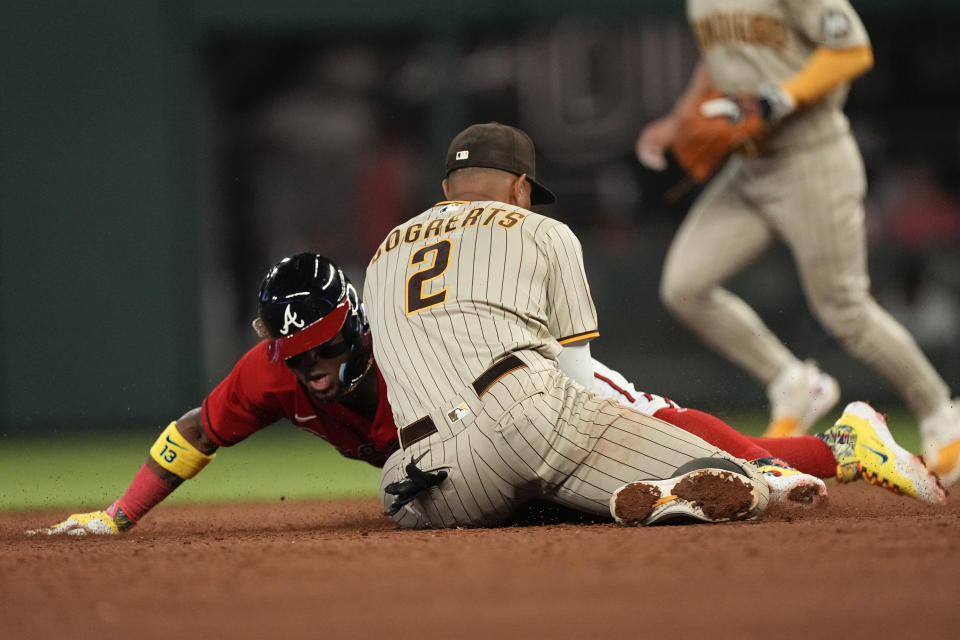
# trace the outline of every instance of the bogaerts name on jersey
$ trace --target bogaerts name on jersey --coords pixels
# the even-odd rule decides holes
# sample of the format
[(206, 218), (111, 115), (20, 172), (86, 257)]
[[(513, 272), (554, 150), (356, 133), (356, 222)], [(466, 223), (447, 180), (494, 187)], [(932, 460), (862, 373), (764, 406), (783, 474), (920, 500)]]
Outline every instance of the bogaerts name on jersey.
[(474, 208), (464, 213), (461, 208), (444, 203), (437, 206), (447, 205), (448, 210), (457, 212), (452, 215), (430, 219), (425, 222), (412, 222), (393, 229), (377, 250), (371, 262), (375, 262), (385, 252), (390, 252), (402, 243), (407, 244), (451, 234), (457, 230), (475, 226), (487, 227), (494, 224), (506, 229), (512, 228), (526, 216), (525, 212), (511, 208), (487, 206)]

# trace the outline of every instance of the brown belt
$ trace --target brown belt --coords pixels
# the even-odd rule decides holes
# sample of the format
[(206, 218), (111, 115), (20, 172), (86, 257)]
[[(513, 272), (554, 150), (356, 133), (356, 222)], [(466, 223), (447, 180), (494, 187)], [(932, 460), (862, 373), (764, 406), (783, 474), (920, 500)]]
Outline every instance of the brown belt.
[[(496, 362), (473, 381), (472, 386), (480, 399), (489, 389), (495, 383), (504, 376), (516, 370), (527, 366), (517, 355), (511, 354)], [(399, 429), (398, 434), (402, 447), (406, 448), (418, 441), (439, 432), (430, 416), (426, 416)]]

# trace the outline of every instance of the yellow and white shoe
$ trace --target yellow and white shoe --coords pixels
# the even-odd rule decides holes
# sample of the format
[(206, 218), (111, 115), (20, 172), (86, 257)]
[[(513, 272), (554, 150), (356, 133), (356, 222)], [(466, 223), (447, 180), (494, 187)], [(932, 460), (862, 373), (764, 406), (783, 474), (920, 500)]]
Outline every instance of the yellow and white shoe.
[(771, 503), (779, 503), (792, 505), (809, 506), (817, 505), (827, 497), (827, 488), (822, 480), (812, 475), (803, 473), (792, 467), (782, 459), (776, 458), (761, 458), (750, 461), (764, 475), (770, 489), (769, 498)]
[(946, 402), (932, 414), (921, 420), (919, 427), (922, 439), (924, 460), (930, 470), (938, 474), (943, 485), (948, 487), (957, 483), (960, 478), (960, 398)]
[(765, 437), (788, 437), (802, 435), (837, 403), (840, 397), (839, 386), (835, 379), (822, 371), (811, 361), (795, 363), (783, 370), (767, 387), (767, 393), (771, 409), (771, 421), (764, 434)]
[(925, 466), (921, 458), (905, 450), (895, 442), (883, 416), (865, 402), (854, 402), (847, 405), (842, 416), (829, 430), (817, 436), (829, 445), (837, 462), (836, 478), (840, 482), (850, 482), (861, 479), (899, 494), (909, 495), (929, 504), (941, 504), (945, 502), (945, 493), (937, 478)]

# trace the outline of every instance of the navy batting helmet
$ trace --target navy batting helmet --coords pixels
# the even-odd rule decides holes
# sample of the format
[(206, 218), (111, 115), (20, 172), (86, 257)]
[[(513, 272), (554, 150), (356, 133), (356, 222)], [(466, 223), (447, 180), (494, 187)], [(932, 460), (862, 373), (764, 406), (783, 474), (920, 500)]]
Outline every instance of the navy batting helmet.
[(272, 361), (284, 361), (327, 342), (341, 332), (349, 355), (340, 369), (340, 379), (344, 386), (344, 394), (353, 389), (370, 367), (371, 359), (371, 335), (358, 292), (336, 263), (320, 255), (312, 253), (301, 253), (283, 259), (269, 270), (259, 289), (259, 317), (255, 324), (259, 334), (265, 332), (271, 340), (268, 346), (268, 355)]

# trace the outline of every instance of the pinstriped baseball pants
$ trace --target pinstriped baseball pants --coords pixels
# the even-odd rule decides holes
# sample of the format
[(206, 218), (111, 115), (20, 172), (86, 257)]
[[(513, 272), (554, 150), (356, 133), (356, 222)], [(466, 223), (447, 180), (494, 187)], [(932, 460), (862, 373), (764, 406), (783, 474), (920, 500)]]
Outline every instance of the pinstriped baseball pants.
[[(388, 460), (381, 475), (381, 495), (386, 509), (395, 497), (383, 491), (389, 483), (403, 478), (405, 464), (420, 457), (417, 467), (423, 470), (446, 470), (449, 476), (438, 486), (426, 491), (392, 517), (404, 528), (434, 528), (464, 526), (492, 526), (504, 521), (524, 502), (542, 498), (591, 514), (608, 515), (611, 492), (632, 480), (669, 478), (677, 467), (695, 458), (718, 457), (743, 462), (679, 428), (594, 394), (575, 384), (554, 368), (535, 371), (523, 369), (511, 373), (493, 385), (482, 399), (464, 394), (470, 415), (451, 424), (443, 407), (429, 413), (438, 432), (394, 453)], [(764, 486), (762, 478), (746, 465), (748, 472)]]
[(704, 343), (766, 384), (796, 358), (742, 299), (722, 285), (753, 262), (778, 239), (790, 247), (806, 299), (818, 320), (850, 353), (890, 382), (919, 417), (929, 415), (949, 397), (949, 388), (905, 329), (874, 301), (870, 293), (863, 203), (866, 185), (862, 161), (854, 139), (848, 134), (812, 147), (780, 152), (776, 156), (733, 160), (706, 188), (681, 226), (667, 254), (661, 285), (661, 296), (666, 305)]

